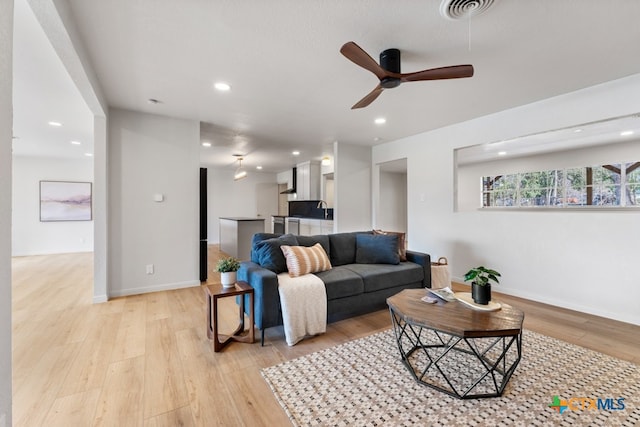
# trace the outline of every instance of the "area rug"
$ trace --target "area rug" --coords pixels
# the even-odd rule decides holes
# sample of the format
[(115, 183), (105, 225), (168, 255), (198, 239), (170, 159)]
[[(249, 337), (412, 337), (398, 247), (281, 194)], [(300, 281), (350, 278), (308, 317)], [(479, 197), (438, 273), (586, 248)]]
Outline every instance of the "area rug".
[(401, 361), (392, 329), (263, 369), (261, 373), (294, 426), (444, 426), (448, 425), (485, 426), (515, 425), (522, 426), (640, 426), (640, 366), (530, 331), (524, 331), (522, 359), (501, 397), (469, 400), (461, 400), (417, 383)]

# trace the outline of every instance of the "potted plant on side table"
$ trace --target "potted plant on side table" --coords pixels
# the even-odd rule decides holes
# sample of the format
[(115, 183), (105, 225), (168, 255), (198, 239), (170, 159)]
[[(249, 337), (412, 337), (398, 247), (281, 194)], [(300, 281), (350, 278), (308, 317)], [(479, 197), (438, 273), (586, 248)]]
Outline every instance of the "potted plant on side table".
[(499, 282), (498, 277), (502, 277), (500, 273), (494, 270), (486, 268), (483, 266), (478, 266), (480, 267), (473, 268), (466, 273), (464, 277), (464, 281), (472, 281), (472, 296), (473, 300), (476, 304), (487, 305), (491, 299), (491, 285), (490, 281), (494, 281), (497, 285)]
[(239, 260), (233, 257), (221, 258), (217, 263), (216, 270), (221, 273), (221, 282), (222, 286), (226, 288), (234, 286), (237, 280), (237, 271), (240, 267), (240, 263)]

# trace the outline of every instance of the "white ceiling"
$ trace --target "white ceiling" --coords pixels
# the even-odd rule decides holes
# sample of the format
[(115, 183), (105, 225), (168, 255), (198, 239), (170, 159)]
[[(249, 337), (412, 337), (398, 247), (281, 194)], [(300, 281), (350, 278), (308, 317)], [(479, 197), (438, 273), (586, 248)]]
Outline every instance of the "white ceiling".
[[(93, 117), (62, 63), (55, 53), (39, 23), (25, 0), (15, 0), (14, 45), (14, 69), (13, 88), (14, 96), (13, 151), (14, 155), (23, 155), (65, 158), (84, 158), (91, 161), (84, 153), (93, 154)], [(47, 123), (51, 121), (59, 122), (63, 126), (53, 127)], [(78, 141), (80, 145), (73, 145), (70, 141)]]
[[(214, 143), (210, 149), (202, 148), (202, 160), (210, 164), (233, 166), (232, 153), (246, 154), (243, 165), (249, 168), (262, 164), (269, 171), (282, 171), (298, 161), (289, 154), (298, 148), (301, 161), (331, 151), (332, 141), (368, 145), (374, 145), (640, 72), (640, 58), (636, 52), (640, 34), (640, 2), (627, 0), (579, 0), (497, 1), (483, 14), (465, 21), (450, 21), (439, 14), (440, 0), (404, 0), (400, 3), (381, 0), (240, 0), (108, 0), (68, 0), (74, 18), (110, 106), (208, 122), (204, 138)], [(394, 47), (402, 51), (402, 72), (411, 72), (428, 68), (470, 63), (476, 68), (474, 77), (466, 79), (407, 83), (384, 93), (366, 109), (349, 109), (378, 83), (374, 75), (350, 62), (338, 52), (346, 41), (354, 41), (377, 60), (380, 51)], [(212, 89), (213, 83), (222, 79), (232, 85), (232, 91), (223, 94)], [(385, 116), (388, 122), (380, 127), (372, 122), (378, 116)], [(16, 80), (22, 80), (20, 61), (16, 61)], [(148, 104), (148, 98), (160, 99), (162, 104)], [(16, 96), (29, 97), (26, 91), (16, 91)], [(57, 100), (65, 97), (54, 93), (51, 98)], [(39, 99), (51, 96), (39, 91)]]

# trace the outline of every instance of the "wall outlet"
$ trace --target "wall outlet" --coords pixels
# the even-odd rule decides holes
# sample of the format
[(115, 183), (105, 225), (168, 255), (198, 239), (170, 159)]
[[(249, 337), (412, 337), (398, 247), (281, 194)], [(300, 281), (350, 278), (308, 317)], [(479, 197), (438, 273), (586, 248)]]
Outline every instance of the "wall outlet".
[(150, 264), (146, 265), (146, 274), (150, 274), (148, 275), (154, 274), (154, 266), (153, 264)]

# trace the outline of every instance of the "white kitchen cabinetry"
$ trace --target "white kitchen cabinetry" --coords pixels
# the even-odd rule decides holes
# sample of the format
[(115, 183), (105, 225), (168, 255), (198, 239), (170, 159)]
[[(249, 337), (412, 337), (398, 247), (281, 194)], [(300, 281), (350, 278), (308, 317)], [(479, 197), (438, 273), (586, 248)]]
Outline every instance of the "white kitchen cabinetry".
[(333, 220), (327, 220), (315, 219), (302, 218), (300, 221), (300, 225), (299, 234), (307, 236), (325, 234), (331, 234), (333, 231)]
[(320, 162), (308, 161), (297, 165), (297, 195), (296, 200), (318, 200), (320, 197)]

